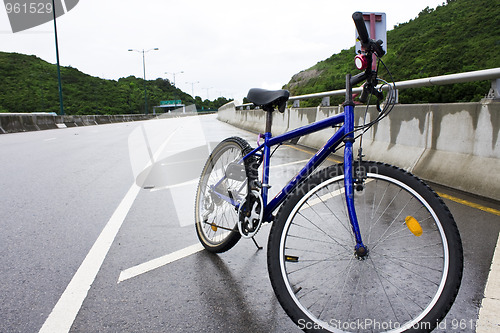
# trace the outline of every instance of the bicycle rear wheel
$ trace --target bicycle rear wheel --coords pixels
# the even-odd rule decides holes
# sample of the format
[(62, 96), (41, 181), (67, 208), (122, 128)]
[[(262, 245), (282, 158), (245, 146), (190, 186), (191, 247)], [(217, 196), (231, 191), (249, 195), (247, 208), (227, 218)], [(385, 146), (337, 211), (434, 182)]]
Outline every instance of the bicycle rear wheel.
[(234, 205), (228, 201), (221, 198), (221, 195), (227, 198), (231, 198), (237, 201), (240, 198), (245, 198), (248, 192), (246, 175), (243, 168), (243, 174), (238, 177), (229, 178), (226, 173), (228, 166), (232, 164), (241, 165), (242, 158), (251, 151), (250, 145), (243, 139), (238, 137), (231, 137), (219, 143), (209, 157), (205, 165), (201, 175), (197, 191), (195, 205), (195, 218), (196, 230), (199, 240), (208, 251), (216, 253), (225, 252), (234, 246), (239, 240), (241, 236), (238, 230), (238, 212)]
[(312, 332), (429, 332), (442, 320), (450, 308), (458, 292), (462, 275), (463, 261), (462, 246), (458, 230), (451, 214), (443, 202), (430, 188), (417, 178), (400, 169), (382, 163), (366, 162), (361, 165), (366, 171), (367, 178), (363, 188), (355, 192), (355, 205), (363, 240), (369, 251), (367, 257), (357, 258), (354, 251), (355, 242), (347, 213), (342, 165), (328, 168), (317, 173), (291, 194), (278, 213), (277, 220), (272, 227), (268, 247), (268, 266), (271, 282), (282, 307), (301, 329)]

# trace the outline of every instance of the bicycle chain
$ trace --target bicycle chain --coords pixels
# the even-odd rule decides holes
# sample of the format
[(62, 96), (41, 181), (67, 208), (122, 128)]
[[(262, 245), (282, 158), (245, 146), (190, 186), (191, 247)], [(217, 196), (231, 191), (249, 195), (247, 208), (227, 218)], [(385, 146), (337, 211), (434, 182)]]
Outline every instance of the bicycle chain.
[[(247, 224), (245, 220), (249, 218), (246, 214), (252, 215), (252, 209), (259, 200), (256, 195), (260, 196), (260, 189), (263, 187), (258, 178), (258, 171), (261, 161), (257, 156), (251, 156), (244, 161), (246, 177), (247, 177), (247, 195), (245, 199), (241, 204), (245, 206), (244, 213), (241, 208), (238, 211), (240, 222), (238, 223), (241, 235), (245, 238), (253, 237), (257, 233), (260, 228), (262, 221), (252, 222), (252, 227), (248, 230), (247, 229), (249, 225), (245, 225), (244, 229), (242, 223)], [(250, 153), (253, 149), (247, 141), (238, 137), (233, 137), (241, 144), (242, 150), (242, 156), (245, 156)], [(262, 209), (262, 202), (260, 202), (260, 209)], [(247, 235), (247, 231), (249, 231)]]

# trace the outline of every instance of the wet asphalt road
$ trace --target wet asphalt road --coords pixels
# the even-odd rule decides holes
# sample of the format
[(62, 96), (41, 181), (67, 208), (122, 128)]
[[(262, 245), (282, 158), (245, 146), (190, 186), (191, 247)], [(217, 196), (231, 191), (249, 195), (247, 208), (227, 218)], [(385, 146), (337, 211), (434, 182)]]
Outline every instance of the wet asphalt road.
[[(201, 250), (156, 268), (149, 268), (129, 279), (120, 280), (121, 273), (133, 267), (187, 248), (198, 243), (192, 222), (193, 208), (190, 195), (208, 152), (202, 148), (231, 135), (243, 136), (255, 147), (255, 135), (217, 121), (214, 115), (156, 121), (116, 124), (5, 135), (0, 136), (0, 186), (1, 190), (0, 249), (0, 332), (35, 332), (39, 331), (104, 228), (118, 208), (123, 209), (122, 200), (132, 187), (141, 186), (121, 223), (88, 292), (71, 323), (71, 332), (294, 332), (300, 331), (285, 314), (275, 297), (267, 275), (266, 254), (269, 225), (264, 225), (256, 237), (263, 250), (258, 250), (251, 241), (242, 240), (228, 253), (213, 255)], [(464, 277), (459, 295), (440, 331), (473, 332), (500, 226), (500, 218), (495, 215), (445, 199), (456, 220), (462, 236), (465, 253)], [(290, 164), (310, 157), (308, 148), (284, 146), (275, 153), (271, 175), (274, 185), (271, 194), (295, 173), (300, 164)], [(437, 191), (499, 210), (499, 203), (436, 186)]]

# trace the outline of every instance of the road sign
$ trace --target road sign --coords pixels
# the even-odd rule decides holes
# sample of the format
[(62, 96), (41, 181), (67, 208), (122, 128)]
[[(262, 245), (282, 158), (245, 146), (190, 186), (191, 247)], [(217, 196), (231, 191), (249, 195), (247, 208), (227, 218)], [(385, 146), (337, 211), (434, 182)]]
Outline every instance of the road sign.
[(182, 101), (180, 100), (169, 100), (165, 101), (160, 101), (160, 105), (173, 105), (171, 106), (182, 104)]
[[(379, 39), (383, 41), (382, 47), (387, 53), (387, 45), (386, 14), (384, 13), (374, 13), (362, 12), (363, 16), (368, 33), (369, 31), (370, 38), (375, 40), (379, 40)], [(356, 41), (356, 54), (361, 49), (361, 45), (359, 41)], [(355, 29), (355, 35), (357, 38), (358, 34)]]

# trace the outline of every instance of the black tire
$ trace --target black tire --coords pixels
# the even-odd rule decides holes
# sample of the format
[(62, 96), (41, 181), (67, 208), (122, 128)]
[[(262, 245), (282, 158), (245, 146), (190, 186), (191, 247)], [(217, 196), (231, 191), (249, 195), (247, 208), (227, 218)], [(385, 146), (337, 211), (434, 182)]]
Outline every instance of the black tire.
[(268, 248), (268, 268), (272, 285), (276, 295), (283, 308), (295, 323), (306, 332), (430, 332), (445, 317), (456, 297), (461, 281), (463, 266), (463, 251), (460, 237), (455, 221), (443, 201), (423, 182), (411, 174), (393, 166), (374, 162), (366, 162), (362, 165), (368, 177), (363, 189), (355, 192), (355, 205), (363, 241), (369, 251), (367, 257), (358, 258), (354, 252), (355, 241), (346, 214), (342, 165), (333, 166), (316, 173), (290, 194), (280, 209), (270, 232)]
[(243, 198), (246, 196), (248, 189), (246, 176), (242, 181), (226, 178), (226, 168), (231, 163), (241, 161), (242, 157), (249, 153), (251, 149), (250, 145), (243, 139), (238, 137), (231, 137), (223, 141), (217, 145), (209, 157), (203, 169), (197, 190), (195, 205), (195, 220), (196, 230), (199, 240), (208, 251), (216, 253), (224, 252), (230, 249), (240, 240), (241, 236), (238, 230), (238, 212), (234, 206), (228, 202), (219, 198), (211, 193), (210, 187), (220, 183), (216, 189), (228, 197), (238, 195)]

